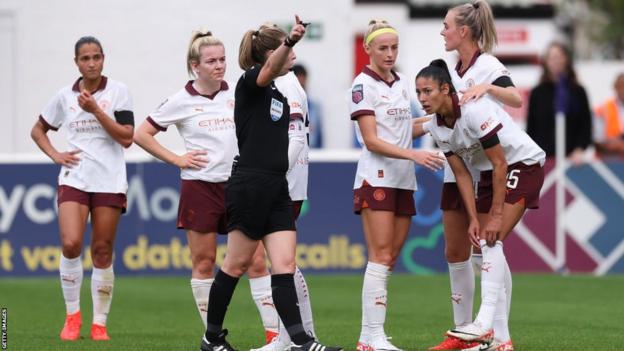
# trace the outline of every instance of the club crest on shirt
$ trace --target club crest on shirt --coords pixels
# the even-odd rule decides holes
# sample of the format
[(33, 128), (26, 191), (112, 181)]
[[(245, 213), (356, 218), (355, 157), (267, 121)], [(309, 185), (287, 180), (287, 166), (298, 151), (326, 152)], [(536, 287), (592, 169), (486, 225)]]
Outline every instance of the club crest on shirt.
[(270, 111), (271, 118), (274, 122), (279, 120), (282, 116), (283, 112), (283, 103), (278, 100), (272, 97)]
[(363, 85), (361, 84), (356, 84), (352, 89), (352, 101), (357, 104), (363, 100)]
[(470, 78), (469, 78), (466, 83), (466, 87), (469, 88), (473, 87), (474, 85), (475, 87), (475, 83), (474, 79)]

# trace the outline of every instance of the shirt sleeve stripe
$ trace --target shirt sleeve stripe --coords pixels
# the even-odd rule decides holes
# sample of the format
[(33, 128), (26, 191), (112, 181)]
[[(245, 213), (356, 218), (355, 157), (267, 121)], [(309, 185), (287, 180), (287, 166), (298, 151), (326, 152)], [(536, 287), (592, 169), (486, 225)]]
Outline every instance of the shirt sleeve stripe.
[(486, 141), (493, 136), (504, 126), (500, 123), (495, 127), (483, 137), (479, 138), (479, 141), (482, 143)]
[(372, 110), (360, 110), (353, 112), (351, 115), (351, 120), (356, 120), (360, 117), (366, 115), (370, 115), (375, 116), (375, 112)]
[(515, 87), (512, 80), (509, 76), (501, 76), (492, 82), (492, 86), (493, 85), (505, 88), (508, 87)]
[(168, 129), (164, 127), (163, 127), (158, 124), (149, 116), (146, 119), (153, 127), (160, 131), (165, 131)]
[(130, 125), (134, 126), (134, 115), (132, 111), (126, 110), (122, 110), (120, 111), (115, 111), (114, 113), (115, 119), (119, 124), (126, 125)]
[(57, 127), (55, 127), (50, 124), (44, 119), (42, 115), (39, 115), (39, 120), (46, 128), (54, 131), (58, 131), (59, 128)]
[(291, 122), (293, 120), (301, 119), (300, 120), (304, 121), (304, 118), (302, 114), (300, 113), (293, 113), (291, 115), (290, 113), (290, 118)]

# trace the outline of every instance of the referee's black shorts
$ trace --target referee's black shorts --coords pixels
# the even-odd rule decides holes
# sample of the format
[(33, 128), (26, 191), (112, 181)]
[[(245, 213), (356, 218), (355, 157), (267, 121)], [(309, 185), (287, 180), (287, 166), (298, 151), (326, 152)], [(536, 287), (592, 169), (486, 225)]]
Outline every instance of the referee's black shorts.
[(291, 200), (289, 194), (287, 181), (284, 173), (280, 173), (239, 167), (233, 173), (226, 185), (226, 203), (228, 223), (227, 228), (228, 232), (238, 229), (242, 231), (245, 235), (254, 240), (260, 240), (266, 235), (278, 231), (295, 230)]

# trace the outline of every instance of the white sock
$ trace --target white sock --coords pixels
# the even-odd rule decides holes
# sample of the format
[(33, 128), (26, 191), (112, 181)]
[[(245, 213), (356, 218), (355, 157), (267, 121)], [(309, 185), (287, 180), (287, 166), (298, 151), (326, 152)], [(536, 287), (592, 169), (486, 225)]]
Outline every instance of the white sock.
[(80, 292), (83, 275), (83, 270), (81, 257), (79, 256), (70, 260), (61, 254), (59, 271), (60, 273), (61, 285), (66, 307), (67, 314), (73, 314), (80, 311)]
[(376, 337), (385, 336), (384, 328), (387, 306), (387, 282), (391, 273), (388, 266), (371, 262), (369, 261), (365, 272), (362, 293), (362, 329), (360, 337), (360, 342), (367, 342)]
[(114, 275), (112, 263), (108, 268), (100, 269), (93, 267), (91, 281), (91, 289), (93, 304), (93, 324), (97, 324), (102, 326), (106, 326), (107, 317), (109, 312), (113, 295), (114, 281)]
[(192, 278), (190, 283), (197, 308), (205, 329), (207, 326), (207, 312), (209, 297), (210, 290), (212, 285), (214, 281), (214, 278), (204, 279), (198, 279)]
[(308, 287), (305, 279), (302, 273), (298, 267), (296, 267), (294, 278), (295, 285), (299, 306), (303, 326), (307, 333), (313, 337), (317, 337), (316, 336), (314, 329), (313, 317)]
[(450, 279), (451, 293), (454, 321), (456, 327), (464, 326), (471, 323), (473, 318), (472, 314), (475, 286), (475, 282), (473, 264), (470, 259), (466, 261), (454, 263), (448, 263)]
[(496, 341), (503, 343), (508, 341), (511, 339), (509, 331), (509, 314), (511, 305), (512, 285), (512, 279), (510, 270), (507, 263), (505, 266), (504, 293), (499, 294), (499, 299), (496, 310), (493, 325)]
[(507, 316), (509, 320), (511, 306), (512, 290), (512, 277), (510, 269), (508, 264), (505, 260), (506, 265), (505, 266), (506, 269), (505, 274), (505, 278), (504, 282), (506, 295), (507, 307)]
[(496, 340), (502, 343), (509, 341), (510, 338), (508, 326), (507, 309), (507, 300), (506, 302), (507, 295), (504, 289), (500, 289), (493, 322), (493, 327), (494, 333)]
[(283, 323), (280, 318), (279, 323), (278, 342), (282, 345), (290, 345), (291, 341), (290, 337), (286, 328), (285, 327), (284, 323)]
[(495, 313), (500, 291), (504, 290), (504, 278), (506, 261), (503, 250), (503, 243), (497, 240), (493, 247), (486, 246), (486, 240), (480, 240), (483, 257), (483, 263), (481, 271), (481, 285), (482, 289), (481, 294), (482, 299), (480, 309), (475, 322), (483, 329), (488, 330), (492, 328)]
[(269, 330), (277, 333), (280, 323), (279, 317), (274, 305), (272, 297), (271, 280), (271, 274), (257, 278), (249, 279), (252, 296), (257, 307), (265, 330)]

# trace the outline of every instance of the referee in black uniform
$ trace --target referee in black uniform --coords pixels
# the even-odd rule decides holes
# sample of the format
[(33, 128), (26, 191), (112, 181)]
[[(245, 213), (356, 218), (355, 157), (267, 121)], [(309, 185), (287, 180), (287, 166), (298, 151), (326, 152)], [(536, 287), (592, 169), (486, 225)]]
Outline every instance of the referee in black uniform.
[(245, 72), (238, 81), (235, 93), (235, 120), (240, 156), (226, 187), (226, 201), (228, 220), (228, 240), (226, 257), (221, 268), (217, 273), (209, 295), (207, 329), (201, 344), (201, 351), (232, 351), (233, 349), (225, 339), (228, 331), (222, 328), (226, 311), (238, 281), (248, 268), (259, 241), (263, 242), (272, 265), (272, 291), (275, 307), (292, 340), (291, 350), (311, 350), (338, 351), (342, 349), (321, 345), (306, 333), (302, 325), (294, 282), (296, 235), (286, 175), (288, 168), (288, 131), (290, 111), (287, 100), (274, 84), (274, 79), (287, 73), (294, 63), (295, 55), (292, 47), (305, 35), (305, 24), (295, 15), (296, 21), (289, 35), (275, 25), (263, 25), (257, 30), (248, 30), (240, 43), (239, 64)]

